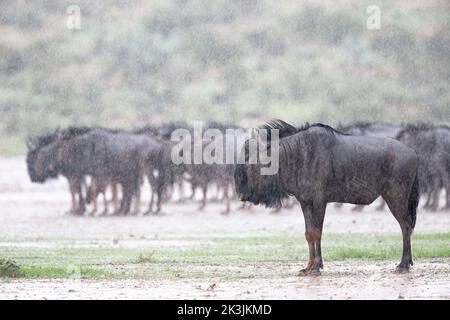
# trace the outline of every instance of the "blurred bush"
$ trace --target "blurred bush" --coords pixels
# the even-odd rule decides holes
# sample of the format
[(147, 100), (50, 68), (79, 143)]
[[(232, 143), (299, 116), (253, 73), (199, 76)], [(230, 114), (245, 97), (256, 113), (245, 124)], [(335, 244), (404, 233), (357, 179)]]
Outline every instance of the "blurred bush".
[(382, 3), (381, 30), (366, 29), (367, 7), (371, 2), (354, 0), (330, 4), (307, 1), (271, 0), (174, 0), (170, 1), (114, 0), (106, 2), (78, 1), (82, 17), (81, 30), (66, 29), (66, 7), (73, 4), (70, 0), (29, 2), (6, 0), (0, 3), (0, 154), (24, 153), (24, 136), (69, 124), (98, 125), (126, 128), (172, 120), (206, 120), (210, 118), (239, 123), (246, 126), (256, 125), (273, 117), (283, 118), (300, 123), (304, 121), (321, 121), (333, 124), (358, 120), (381, 120), (395, 122), (422, 120), (449, 123), (450, 116), (449, 93), (450, 12), (447, 4), (430, 0), (425, 7), (415, 2)]

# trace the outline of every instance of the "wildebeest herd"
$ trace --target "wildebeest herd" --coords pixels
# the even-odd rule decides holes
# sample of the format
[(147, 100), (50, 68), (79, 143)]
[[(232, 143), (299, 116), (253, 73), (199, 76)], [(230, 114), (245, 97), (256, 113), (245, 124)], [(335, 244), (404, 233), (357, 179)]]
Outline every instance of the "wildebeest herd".
[[(233, 166), (227, 165), (187, 164), (175, 165), (171, 160), (171, 151), (174, 144), (171, 140), (171, 131), (180, 128), (193, 129), (182, 123), (171, 123), (156, 127), (146, 127), (131, 131), (117, 130), (101, 128), (75, 127), (59, 130), (28, 139), (27, 167), (31, 182), (43, 183), (49, 179), (63, 176), (68, 180), (72, 203), (70, 212), (75, 215), (85, 215), (87, 205), (92, 204), (91, 215), (97, 211), (97, 198), (102, 195), (104, 206), (103, 214), (108, 214), (110, 203), (113, 208), (112, 215), (130, 214), (131, 209), (136, 215), (140, 210), (141, 185), (146, 177), (151, 189), (148, 209), (143, 214), (160, 213), (162, 201), (169, 198), (177, 186), (179, 190), (179, 201), (193, 199), (197, 188), (202, 191), (201, 210), (206, 206), (208, 187), (214, 184), (224, 200), (226, 205), (224, 213), (230, 212), (230, 199), (233, 183)], [(191, 194), (185, 198), (185, 181), (191, 185)], [(226, 127), (215, 123), (210, 123), (214, 128), (224, 131)], [(108, 189), (111, 195), (111, 199), (106, 198)]]
[[(290, 197), (297, 199), (301, 206), (305, 221), (305, 236), (308, 243), (310, 255), (308, 264), (301, 274), (318, 274), (323, 266), (321, 250), (321, 238), (326, 206), (330, 202), (355, 204), (358, 210), (381, 196), (389, 208), (400, 225), (403, 237), (403, 255), (397, 271), (407, 271), (412, 263), (410, 238), (416, 222), (416, 211), (420, 195), (426, 196), (425, 208), (434, 211), (439, 209), (439, 197), (444, 189), (446, 196), (443, 208), (450, 209), (450, 127), (427, 124), (409, 124), (398, 126), (380, 122), (360, 123), (334, 128), (321, 124), (298, 127), (277, 119), (260, 128), (268, 130), (276, 129), (279, 134), (279, 171), (273, 175), (260, 175), (261, 164), (249, 163), (249, 145), (253, 138), (261, 145), (261, 139), (252, 137), (246, 140), (241, 151), (245, 156), (245, 162), (238, 164), (173, 164), (171, 153), (174, 143), (170, 140), (173, 129), (183, 128), (192, 131), (191, 127), (182, 123), (173, 123), (130, 131), (80, 127), (54, 131), (28, 140), (27, 168), (32, 182), (42, 183), (61, 174), (68, 179), (72, 200), (71, 212), (79, 216), (85, 213), (87, 204), (92, 203), (93, 212), (97, 210), (97, 198), (102, 195), (104, 202), (104, 214), (108, 214), (108, 203), (112, 202), (113, 214), (129, 214), (134, 202), (134, 214), (140, 211), (140, 191), (144, 178), (148, 180), (151, 190), (151, 198), (145, 214), (159, 212), (163, 201), (171, 199), (178, 188), (178, 201), (193, 200), (197, 188), (202, 191), (201, 209), (206, 206), (208, 189), (212, 185), (216, 186), (216, 199), (221, 198), (226, 205), (224, 213), (230, 212), (230, 199), (236, 196), (244, 202), (278, 208)], [(224, 133), (229, 126), (214, 122), (207, 127), (217, 129)], [(190, 195), (186, 197), (185, 184), (191, 185)], [(270, 152), (272, 147), (269, 143), (264, 146)], [(110, 201), (107, 196), (108, 188), (112, 196)]]
[[(172, 147), (171, 132), (179, 127), (192, 131), (192, 127), (180, 122), (175, 122), (153, 127), (149, 126), (132, 131), (116, 130), (101, 128), (73, 127), (63, 130), (58, 130), (28, 139), (27, 167), (31, 181), (41, 183), (61, 175), (68, 179), (72, 202), (70, 213), (77, 215), (85, 214), (87, 205), (92, 205), (91, 214), (97, 211), (97, 198), (102, 197), (103, 203), (103, 214), (107, 214), (111, 205), (113, 214), (127, 214), (131, 210), (137, 214), (140, 210), (140, 189), (145, 178), (148, 180), (151, 190), (148, 208), (144, 210), (144, 214), (160, 212), (161, 202), (170, 199), (173, 190), (178, 189), (178, 202), (192, 200), (197, 189), (202, 190), (201, 210), (208, 201), (207, 192), (215, 186), (216, 194), (209, 200), (216, 201), (220, 198), (224, 200), (226, 206), (224, 212), (230, 212), (230, 199), (234, 198), (233, 177), (234, 167), (229, 165), (210, 165), (206, 164), (174, 165), (170, 158), (170, 151)], [(337, 127), (340, 132), (353, 135), (396, 139), (415, 150), (419, 157), (419, 172), (420, 192), (427, 197), (424, 208), (434, 211), (439, 210), (439, 194), (446, 189), (446, 201), (442, 209), (450, 209), (450, 128), (445, 126), (435, 126), (428, 124), (411, 124), (400, 126), (379, 122), (370, 122)], [(239, 128), (211, 121), (207, 127), (224, 131), (228, 128)], [(293, 201), (284, 201), (284, 206), (291, 207)], [(356, 206), (353, 210), (361, 210), (363, 206)], [(192, 187), (186, 191), (186, 183)], [(119, 206), (119, 194), (122, 195)], [(130, 209), (133, 201), (134, 208)], [(379, 209), (384, 207), (383, 202)]]

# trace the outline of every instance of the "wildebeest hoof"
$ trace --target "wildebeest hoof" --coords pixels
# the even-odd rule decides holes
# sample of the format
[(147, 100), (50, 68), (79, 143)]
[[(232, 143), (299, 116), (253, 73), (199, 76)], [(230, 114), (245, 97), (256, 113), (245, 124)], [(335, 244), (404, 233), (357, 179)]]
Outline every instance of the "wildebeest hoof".
[(74, 215), (79, 216), (83, 216), (85, 212), (84, 210), (78, 210), (76, 211), (75, 211)]
[(400, 274), (404, 274), (409, 272), (409, 267), (407, 267), (399, 265), (399, 266), (396, 267), (395, 272), (395, 273)]
[(301, 269), (298, 274), (298, 276), (307, 276), (309, 271), (306, 269)]
[(313, 268), (315, 269), (311, 269), (309, 273), (310, 276), (320, 276), (321, 274), (320, 270), (317, 268), (318, 269)]
[(306, 276), (310, 274), (311, 270), (312, 270), (310, 266), (307, 266), (309, 267), (300, 270), (298, 274), (298, 276)]

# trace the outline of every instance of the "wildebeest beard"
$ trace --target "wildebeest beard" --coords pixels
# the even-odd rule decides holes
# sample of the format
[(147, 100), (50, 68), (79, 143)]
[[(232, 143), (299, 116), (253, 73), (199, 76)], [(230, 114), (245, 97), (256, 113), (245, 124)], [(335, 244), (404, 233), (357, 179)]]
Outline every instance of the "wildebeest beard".
[[(245, 153), (245, 164), (237, 164), (234, 171), (235, 187), (237, 193), (241, 201), (247, 201), (257, 205), (261, 204), (271, 208), (279, 208), (282, 204), (282, 200), (289, 196), (284, 187), (279, 169), (275, 174), (269, 175), (265, 175), (261, 173), (261, 163), (253, 164), (248, 164), (249, 158), (249, 145), (247, 141), (243, 149)], [(268, 144), (268, 154), (270, 154), (270, 144)], [(249, 179), (248, 174), (252, 173), (252, 179)], [(251, 185), (248, 181), (251, 180)]]
[(259, 173), (257, 179), (252, 179), (254, 185), (250, 185), (248, 180), (247, 170), (248, 166), (244, 164), (237, 164), (234, 173), (236, 191), (241, 201), (247, 201), (257, 205), (261, 204), (271, 208), (279, 208), (282, 204), (282, 200), (288, 197), (288, 194), (284, 188), (280, 176), (280, 172), (273, 175), (262, 175)]
[(37, 153), (38, 150), (31, 150), (33, 151), (29, 151), (26, 157), (27, 168), (28, 172), (31, 182), (40, 182), (39, 179), (39, 178), (36, 173), (34, 167), (34, 163), (36, 159)]

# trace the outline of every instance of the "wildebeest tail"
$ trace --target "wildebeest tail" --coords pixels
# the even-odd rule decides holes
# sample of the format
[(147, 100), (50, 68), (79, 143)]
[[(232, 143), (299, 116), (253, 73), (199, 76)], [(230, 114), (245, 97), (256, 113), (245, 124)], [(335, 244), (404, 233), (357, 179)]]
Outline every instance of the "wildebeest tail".
[(416, 214), (420, 196), (419, 183), (418, 173), (416, 173), (416, 175), (409, 198), (408, 205), (408, 210), (409, 214), (411, 217), (412, 224), (412, 228), (414, 229), (416, 222)]

